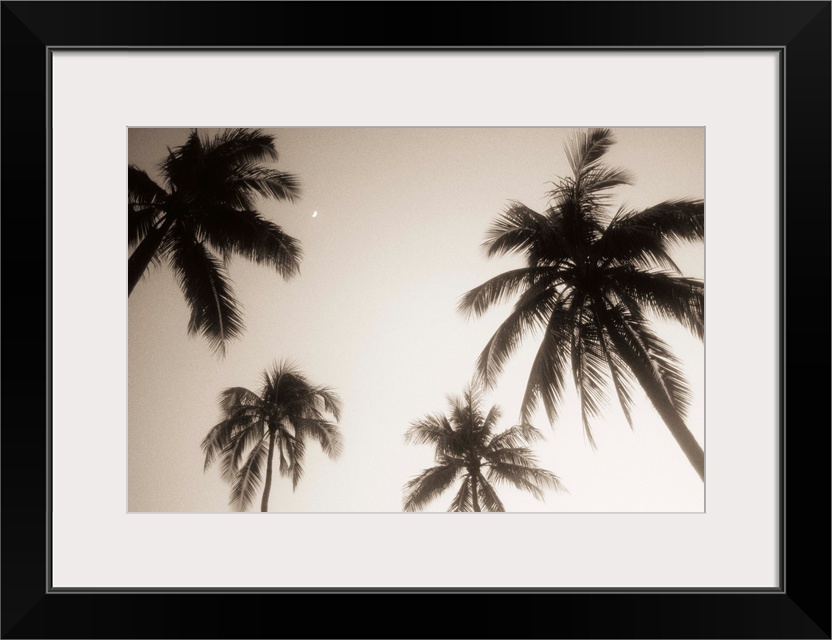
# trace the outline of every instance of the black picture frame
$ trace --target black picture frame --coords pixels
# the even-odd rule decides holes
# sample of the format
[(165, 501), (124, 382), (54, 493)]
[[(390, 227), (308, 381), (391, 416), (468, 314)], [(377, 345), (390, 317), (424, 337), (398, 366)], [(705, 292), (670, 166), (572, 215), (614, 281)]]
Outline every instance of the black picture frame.
[[(830, 638), (830, 208), (830, 2), (751, 2), (720, 2), (304, 3), (284, 2), (2, 2), (2, 336), (2, 507), (1, 575), (2, 638), (460, 637), (679, 638)], [(781, 532), (780, 587), (775, 589), (577, 590), (321, 590), (235, 593), (229, 590), (56, 592), (49, 587), (49, 458), (51, 335), (49, 272), (49, 108), (50, 52), (61, 48), (122, 49), (131, 47), (204, 49), (223, 48), (505, 49), (552, 48), (643, 50), (679, 48), (703, 50), (765, 49), (779, 51), (781, 78), (781, 181), (780, 312)]]

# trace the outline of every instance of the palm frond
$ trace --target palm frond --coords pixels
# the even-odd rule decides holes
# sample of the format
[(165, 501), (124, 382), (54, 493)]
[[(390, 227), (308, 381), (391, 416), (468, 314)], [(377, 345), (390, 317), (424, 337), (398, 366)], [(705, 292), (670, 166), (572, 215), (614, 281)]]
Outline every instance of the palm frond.
[(453, 430), (447, 418), (441, 414), (429, 415), (419, 420), (412, 422), (404, 435), (405, 442), (409, 444), (426, 444), (433, 445), (439, 453), (445, 453), (449, 446), (449, 440), (453, 435)]
[(649, 272), (632, 269), (615, 269), (610, 271), (607, 279), (616, 293), (646, 309), (651, 310), (664, 319), (676, 321), (700, 339), (704, 339), (704, 283), (698, 279), (679, 276), (665, 272)]
[(190, 334), (200, 333), (220, 355), (224, 355), (227, 343), (240, 335), (243, 329), (243, 322), (225, 270), (221, 262), (211, 254), (185, 230), (180, 228), (173, 234), (169, 256), (169, 260), (192, 313), (188, 328)]
[(502, 502), (498, 496), (494, 488), (486, 478), (480, 472), (477, 483), (480, 505), (483, 511), (492, 512), (505, 512), (505, 508)]
[(148, 176), (146, 172), (133, 165), (128, 165), (128, 247), (134, 247), (157, 225), (163, 213), (168, 194)]
[(561, 293), (544, 283), (538, 283), (524, 292), (515, 304), (514, 309), (508, 317), (497, 329), (479, 356), (475, 368), (477, 379), (488, 389), (492, 388), (507, 361), (529, 333), (547, 327), (556, 311), (562, 303)]
[(212, 208), (193, 220), (198, 240), (206, 242), (216, 251), (226, 257), (237, 255), (257, 264), (265, 264), (274, 268), (281, 275), (287, 279), (299, 273), (302, 250), (299, 242), (284, 232), (281, 227), (266, 219), (256, 211), (246, 210), (238, 210), (228, 206), (218, 206)]
[(267, 431), (262, 421), (249, 421), (242, 429), (238, 430), (226, 444), (221, 456), (221, 477), (228, 482), (233, 482), (238, 472), (243, 459), (260, 440), (264, 438)]
[(303, 465), (306, 447), (303, 439), (299, 438), (293, 438), (285, 440), (289, 456), (290, 465), (288, 470), (291, 472), (292, 485), (294, 491), (295, 490), (304, 473), (304, 469)]
[(604, 313), (599, 311), (604, 303), (596, 299), (593, 303), (595, 312), (594, 317), (601, 350), (608, 364), (611, 379), (623, 413), (629, 426), (633, 430), (632, 411), (633, 403), (631, 374), (610, 341), (606, 330), (600, 320)]
[(678, 268), (670, 257), (669, 252), (674, 246), (683, 243), (698, 242), (704, 240), (704, 202), (700, 199), (679, 199), (666, 201), (641, 211), (620, 210), (607, 227), (597, 245), (596, 252), (600, 257), (613, 260), (618, 264), (631, 264), (637, 267), (650, 268), (654, 266), (671, 269), (678, 272)]
[(258, 395), (244, 387), (230, 387), (221, 392), (219, 398), (219, 404), (221, 409), (226, 416), (230, 416), (241, 407), (251, 407), (256, 408), (266, 413), (265, 408), (261, 399)]
[(459, 301), (457, 309), (468, 318), (481, 316), (493, 305), (502, 303), (511, 296), (524, 292), (533, 286), (537, 290), (542, 290), (552, 286), (561, 281), (564, 271), (558, 267), (547, 266), (516, 269), (505, 272), (466, 292)]
[(600, 344), (600, 338), (592, 312), (588, 309), (582, 309), (580, 318), (573, 324), (572, 338), (570, 347), (573, 376), (580, 403), (583, 428), (585, 436), (592, 447), (596, 446), (591, 427), (591, 419), (600, 414), (606, 402), (605, 388), (607, 383), (606, 370), (606, 362)]
[(128, 203), (145, 206), (156, 206), (164, 204), (168, 196), (167, 192), (153, 180), (149, 176), (146, 172), (131, 164), (128, 167)]
[(340, 421), (342, 409), (342, 401), (340, 397), (334, 390), (329, 387), (323, 386), (316, 386), (311, 388), (311, 399), (314, 404), (315, 414), (318, 418), (324, 414), (330, 414), (336, 421)]
[(605, 128), (594, 128), (586, 131), (576, 133), (573, 138), (564, 144), (564, 149), (567, 159), (575, 177), (577, 178), (590, 169), (596, 166), (615, 142), (611, 129)]
[(460, 471), (457, 465), (449, 463), (432, 467), (425, 470), (419, 475), (407, 482), (404, 487), (404, 510), (412, 512), (423, 508), (447, 489), (453, 483)]
[(571, 313), (563, 301), (551, 311), (543, 338), (532, 365), (521, 406), (521, 423), (530, 424), (538, 402), (541, 402), (551, 423), (555, 421), (565, 387), (564, 379), (568, 366), (571, 335)]
[(582, 179), (581, 186), (585, 193), (591, 194), (596, 198), (595, 202), (598, 203), (598, 195), (602, 192), (618, 186), (631, 185), (633, 182), (633, 176), (627, 171), (623, 169), (614, 167), (609, 167), (601, 165), (590, 170), (584, 172)]
[(470, 477), (466, 475), (462, 480), (460, 487), (449, 507), (448, 512), (473, 512), (473, 498), (471, 488), (471, 481)]
[(224, 420), (210, 429), (208, 433), (201, 442), (200, 446), (205, 456), (204, 471), (206, 471), (223, 452), (236, 433), (247, 426), (244, 422), (236, 418)]
[(490, 463), (488, 470), (488, 479), (493, 482), (510, 484), (529, 493), (539, 500), (544, 498), (542, 487), (552, 488), (557, 491), (566, 491), (565, 487), (559, 477), (547, 470), (537, 467), (534, 460), (526, 460), (526, 464), (520, 464), (502, 461)]
[(500, 451), (507, 448), (509, 449), (520, 446), (525, 443), (529, 443), (543, 440), (543, 434), (536, 428), (528, 424), (522, 424), (513, 426), (496, 434), (490, 439), (485, 448), (483, 455), (487, 460), (493, 452)]
[(569, 258), (573, 255), (573, 249), (561, 234), (557, 220), (536, 212), (520, 202), (511, 201), (500, 216), (494, 221), (486, 233), (486, 239), (483, 244), (488, 258), (509, 253), (526, 254), (530, 264), (537, 264), (541, 259), (550, 265)]
[(661, 398), (666, 398), (679, 415), (683, 417), (689, 407), (692, 396), (679, 361), (673, 354), (668, 345), (657, 336), (651, 329), (648, 322), (635, 311), (627, 308), (623, 304), (619, 304), (609, 310), (604, 322), (607, 332), (621, 357), (645, 389), (654, 404)]
[(460, 396), (447, 396), (450, 411), (449, 421), (456, 432), (479, 432), (485, 435), (484, 426), (484, 417), (481, 411), (480, 406), (482, 400), (481, 395), (476, 385), (470, 385), (465, 388)]
[(483, 425), (485, 429), (485, 432), (491, 434), (494, 430), (498, 421), (502, 416), (502, 412), (499, 406), (493, 405), (488, 411), (483, 420)]
[(242, 209), (250, 209), (255, 202), (254, 198), (258, 196), (293, 202), (301, 196), (301, 189), (298, 177), (290, 173), (267, 168), (254, 164), (246, 164), (235, 167), (234, 173), (230, 173), (223, 186), (221, 191), (227, 191), (227, 198), (222, 201)]
[(245, 463), (239, 469), (234, 479), (231, 491), (229, 505), (237, 511), (246, 511), (250, 506), (262, 480), (261, 473), (263, 462), (267, 454), (267, 446), (262, 438), (257, 445), (252, 449)]
[[(156, 228), (163, 219), (163, 214), (156, 208), (133, 209), (132, 205), (128, 212), (128, 248), (132, 248), (136, 246)], [(158, 262), (158, 256), (155, 255), (150, 259)]]
[(244, 164), (268, 161), (276, 162), (279, 158), (275, 145), (274, 137), (259, 129), (245, 128), (234, 128), (224, 130), (212, 139), (205, 142), (205, 153), (212, 157), (220, 158), (230, 164)]
[(293, 421), (296, 437), (301, 440), (312, 438), (316, 439), (319, 443), (323, 452), (332, 459), (337, 459), (343, 451), (343, 442), (337, 424), (325, 420), (309, 418), (300, 418)]

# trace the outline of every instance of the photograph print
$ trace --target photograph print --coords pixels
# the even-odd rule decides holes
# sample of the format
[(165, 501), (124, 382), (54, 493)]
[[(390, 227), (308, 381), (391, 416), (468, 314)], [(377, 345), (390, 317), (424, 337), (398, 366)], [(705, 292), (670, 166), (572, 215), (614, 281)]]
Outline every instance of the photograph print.
[(705, 510), (704, 287), (705, 129), (701, 127), (411, 128), (228, 126), (216, 128), (128, 128), (128, 512), (436, 513), (461, 512), (701, 513)]

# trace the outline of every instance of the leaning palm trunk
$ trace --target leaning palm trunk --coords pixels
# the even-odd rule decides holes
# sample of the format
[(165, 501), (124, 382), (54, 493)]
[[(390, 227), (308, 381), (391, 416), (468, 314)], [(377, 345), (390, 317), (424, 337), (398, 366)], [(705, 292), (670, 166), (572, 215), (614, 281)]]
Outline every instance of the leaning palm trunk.
[(611, 328), (608, 332), (609, 336), (622, 359), (636, 378), (661, 418), (691, 464), (704, 482), (704, 451), (688, 428), (679, 412), (674, 406), (667, 392), (645, 362), (627, 341), (615, 330)]
[(270, 429), (266, 474), (263, 495), (261, 501), (261, 512), (267, 512), (272, 480), (272, 469), (275, 440), (275, 431)]

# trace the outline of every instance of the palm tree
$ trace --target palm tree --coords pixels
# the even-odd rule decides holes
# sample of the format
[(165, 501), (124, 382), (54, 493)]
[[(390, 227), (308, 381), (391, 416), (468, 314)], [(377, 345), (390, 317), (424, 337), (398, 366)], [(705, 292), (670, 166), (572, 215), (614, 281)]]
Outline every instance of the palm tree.
[(666, 343), (657, 336), (648, 319), (649, 313), (681, 324), (699, 338), (703, 339), (703, 281), (683, 276), (669, 253), (675, 244), (704, 240), (704, 205), (702, 200), (684, 199), (666, 201), (640, 211), (621, 209), (609, 216), (609, 189), (632, 182), (627, 173), (601, 162), (614, 140), (609, 129), (590, 129), (565, 145), (573, 176), (559, 179), (550, 193), (551, 205), (541, 214), (514, 200), (489, 230), (484, 244), (488, 257), (514, 252), (525, 256), (527, 266), (503, 273), (463, 295), (458, 308), (469, 315), (480, 316), (492, 305), (517, 294), (514, 309), (486, 345), (477, 362), (477, 374), (487, 386), (493, 385), (505, 362), (531, 330), (544, 331), (530, 374), (522, 404), (521, 420), (529, 420), (540, 400), (553, 423), (563, 398), (565, 373), (570, 366), (580, 400), (584, 431), (594, 448), (589, 419), (600, 412), (610, 381), (630, 426), (633, 382), (639, 383), (698, 474), (704, 481), (704, 453), (683, 420), (691, 398), (680, 364)]
[(447, 489), (461, 476), (462, 483), (448, 511), (506, 511), (494, 488), (495, 483), (504, 482), (531, 493), (537, 499), (543, 499), (541, 484), (560, 490), (564, 489), (558, 477), (546, 470), (538, 468), (535, 456), (524, 443), (541, 438), (540, 432), (528, 424), (512, 427), (498, 434), (493, 433), (501, 414), (499, 407), (494, 406), (484, 415), (480, 408), (481, 402), (480, 393), (470, 387), (465, 389), (461, 397), (449, 397), (450, 415), (430, 415), (412, 423), (405, 435), (405, 442), (434, 445), (436, 465), (425, 470), (405, 484), (404, 511), (415, 511), (421, 509)]
[(282, 362), (263, 372), (263, 381), (259, 394), (242, 387), (226, 388), (218, 397), (224, 419), (211, 429), (201, 444), (205, 457), (204, 470), (208, 469), (216, 459), (220, 458), (222, 478), (232, 485), (229, 505), (240, 512), (248, 509), (261, 483), (263, 464), (265, 460), (265, 478), (260, 511), (267, 512), (272, 479), (273, 458), (277, 452), (279, 473), (284, 476), (291, 476), (294, 490), (303, 474), (303, 462), (307, 439), (316, 438), (325, 454), (334, 459), (340, 454), (342, 446), (341, 436), (336, 423), (340, 419), (341, 399), (327, 387), (313, 385), (293, 364)]
[(201, 333), (218, 353), (224, 354), (227, 341), (241, 334), (243, 323), (227, 274), (226, 263), (234, 253), (257, 263), (271, 265), (286, 279), (298, 272), (301, 253), (300, 244), (255, 209), (255, 200), (259, 196), (293, 200), (300, 194), (296, 176), (263, 166), (263, 161), (276, 161), (278, 157), (272, 136), (255, 129), (230, 129), (208, 140), (193, 129), (185, 144), (171, 151), (160, 166), (164, 187), (153, 181), (146, 172), (132, 165), (128, 166), (128, 246), (134, 249), (128, 260), (128, 297), (151, 262), (166, 260), (174, 272), (190, 308), (189, 334)]

